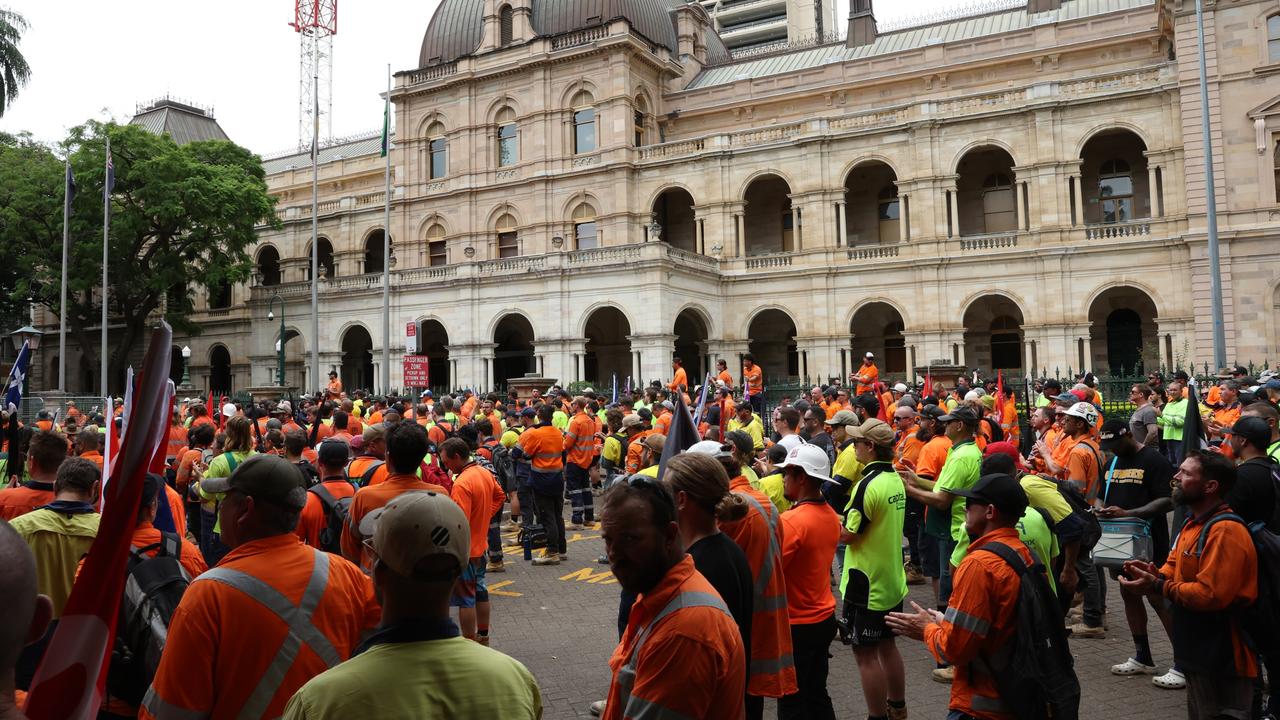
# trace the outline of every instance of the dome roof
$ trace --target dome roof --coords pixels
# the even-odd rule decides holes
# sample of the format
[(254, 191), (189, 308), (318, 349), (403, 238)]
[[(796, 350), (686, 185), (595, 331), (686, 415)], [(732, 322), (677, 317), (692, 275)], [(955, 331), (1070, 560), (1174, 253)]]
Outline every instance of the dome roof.
[[(676, 35), (669, 9), (676, 0), (532, 0), (532, 28), (537, 36), (556, 36), (621, 19), (628, 21), (633, 31), (674, 53), (677, 49)], [(420, 54), (419, 67), (449, 62), (473, 53), (479, 48), (482, 37), (484, 0), (443, 0), (426, 29)]]

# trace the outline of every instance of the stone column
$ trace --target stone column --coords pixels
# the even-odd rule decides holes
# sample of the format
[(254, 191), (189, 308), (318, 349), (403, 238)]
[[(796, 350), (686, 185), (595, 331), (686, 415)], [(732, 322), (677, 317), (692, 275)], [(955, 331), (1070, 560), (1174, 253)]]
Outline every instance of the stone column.
[(835, 226), (836, 230), (835, 247), (839, 248), (846, 245), (846, 201), (840, 200), (834, 203), (836, 211), (836, 219)]
[(792, 218), (793, 232), (794, 250), (798, 251), (803, 249), (802, 243), (803, 239), (802, 226), (802, 213), (800, 208), (796, 205), (794, 199), (790, 213)]
[(899, 195), (899, 241), (904, 243), (910, 241), (911, 228), (910, 223), (910, 210), (909, 195), (900, 192)]
[(958, 190), (956, 185), (952, 185), (947, 191), (948, 195), (948, 204), (950, 215), (950, 224), (948, 237), (954, 238), (960, 236), (959, 221)]
[(1084, 225), (1084, 211), (1082, 194), (1081, 189), (1082, 176), (1077, 173), (1069, 176), (1068, 180), (1070, 187), (1073, 208), (1071, 220), (1072, 226)]
[(742, 257), (745, 253), (745, 208), (736, 210), (734, 215), (735, 221), (736, 234), (734, 240), (734, 248), (733, 257)]
[(1158, 185), (1158, 166), (1154, 165), (1149, 162), (1148, 171), (1150, 214), (1151, 218), (1163, 217), (1162, 206), (1162, 200)]
[(705, 228), (705, 218), (695, 215), (695, 248), (697, 253), (706, 255)]
[(1017, 179), (1015, 174), (1015, 227), (1019, 232), (1027, 229), (1028, 220), (1025, 216), (1024, 203), (1026, 196), (1026, 186), (1024, 181)]

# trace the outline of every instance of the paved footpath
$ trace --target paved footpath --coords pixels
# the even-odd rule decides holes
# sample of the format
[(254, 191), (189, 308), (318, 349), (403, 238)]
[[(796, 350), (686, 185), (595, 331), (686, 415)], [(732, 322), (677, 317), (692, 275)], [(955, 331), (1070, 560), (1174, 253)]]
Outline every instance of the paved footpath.
[[(492, 646), (522, 661), (535, 675), (542, 690), (546, 719), (591, 718), (588, 707), (592, 701), (605, 698), (610, 678), (607, 661), (617, 643), (617, 617), (619, 589), (607, 566), (595, 562), (604, 549), (598, 531), (569, 532), (568, 561), (558, 566), (535, 567), (523, 560), (519, 548), (508, 548), (506, 572), (487, 576), (493, 603)], [(1156, 689), (1148, 676), (1123, 678), (1110, 675), (1109, 667), (1129, 657), (1133, 650), (1116, 583), (1108, 582), (1109, 633), (1106, 639), (1077, 640), (1071, 643), (1083, 689), (1081, 717), (1129, 720), (1185, 717), (1185, 692)], [(929, 674), (935, 664), (919, 642), (899, 640), (907, 671), (907, 702), (911, 719), (944, 719), (950, 686), (933, 681)], [(829, 686), (838, 718), (861, 719), (867, 716), (852, 650), (834, 641)], [(1152, 650), (1162, 671), (1173, 655), (1158, 619), (1151, 615)], [(924, 606), (932, 602), (928, 585), (912, 587), (910, 597)], [(777, 717), (772, 703), (767, 703), (765, 718)]]

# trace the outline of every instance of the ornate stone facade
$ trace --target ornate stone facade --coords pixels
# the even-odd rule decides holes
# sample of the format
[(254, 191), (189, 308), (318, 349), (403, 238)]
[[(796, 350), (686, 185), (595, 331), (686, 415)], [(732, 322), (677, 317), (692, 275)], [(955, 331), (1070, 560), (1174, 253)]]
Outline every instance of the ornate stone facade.
[[(392, 385), (400, 387), (406, 323), (416, 323), (419, 349), (432, 357), (433, 385), (486, 388), (529, 369), (566, 381), (665, 377), (673, 351), (683, 356), (694, 378), (714, 360), (753, 351), (771, 375), (841, 375), (868, 349), (892, 377), (934, 360), (1041, 375), (1083, 367), (1104, 371), (1211, 360), (1205, 206), (1194, 9), (1190, 0), (1038, 0), (1033, 10), (1021, 7), (876, 35), (868, 44), (816, 46), (732, 63), (708, 61), (710, 19), (699, 6), (668, 2), (678, 47), (666, 47), (616, 18), (552, 36), (537, 35), (528, 0), (483, 4), (483, 39), (470, 55), (396, 75), (391, 323)], [(268, 299), (277, 291), (286, 301), (290, 384), (314, 386), (305, 366), (317, 341), (324, 370), (339, 366), (348, 386), (375, 386), (382, 342), (381, 255), (383, 162), (375, 138), (330, 148), (320, 171), (320, 233), (332, 254), (320, 294), (321, 338), (309, 337), (310, 170), (305, 156), (266, 161), (284, 229), (261, 234), (262, 271), (253, 287), (235, 287), (230, 308), (200, 313), (206, 332), (193, 339), (193, 379), (209, 381), (212, 352), (235, 387), (267, 383), (275, 367), (276, 325), (265, 321)], [(1229, 360), (1262, 362), (1280, 346), (1277, 175), (1280, 158), (1280, 42), (1276, 0), (1207, 3), (1208, 65)]]

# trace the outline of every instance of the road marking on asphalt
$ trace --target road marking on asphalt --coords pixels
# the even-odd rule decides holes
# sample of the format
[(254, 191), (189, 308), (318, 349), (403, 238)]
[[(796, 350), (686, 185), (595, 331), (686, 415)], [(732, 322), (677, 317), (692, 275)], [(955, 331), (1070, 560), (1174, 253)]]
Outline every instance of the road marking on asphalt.
[(488, 591), (491, 595), (495, 595), (509, 597), (523, 597), (522, 593), (504, 590), (499, 589), (513, 585), (514, 581), (510, 580), (504, 580), (488, 586)]
[(602, 570), (595, 573), (591, 568), (587, 567), (560, 577), (559, 580), (563, 581), (578, 582), (584, 582), (592, 584), (616, 584), (617, 580), (613, 576), (612, 572), (608, 570)]
[[(573, 543), (585, 540), (600, 539), (600, 534), (586, 534), (575, 532), (567, 536), (566, 544)], [(507, 556), (518, 556), (523, 554), (523, 547), (518, 546), (509, 546), (504, 548), (503, 554)], [(504, 546), (507, 539), (515, 537), (515, 535), (504, 536)], [(534, 554), (540, 553), (542, 549), (533, 549)]]

